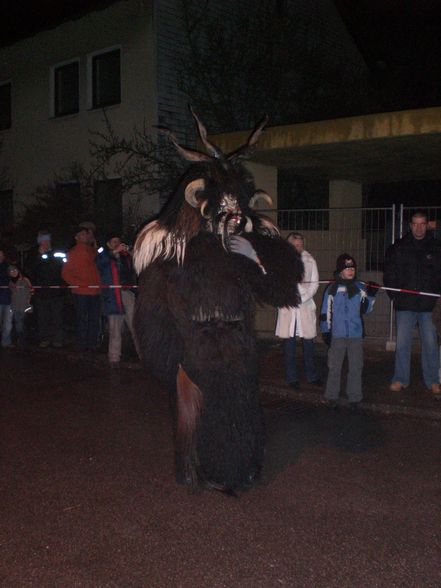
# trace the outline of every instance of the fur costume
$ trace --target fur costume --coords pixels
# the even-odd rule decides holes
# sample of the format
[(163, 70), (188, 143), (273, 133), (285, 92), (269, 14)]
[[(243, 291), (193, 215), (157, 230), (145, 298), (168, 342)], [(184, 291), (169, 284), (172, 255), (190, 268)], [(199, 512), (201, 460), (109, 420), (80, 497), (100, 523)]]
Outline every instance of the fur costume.
[(148, 370), (167, 386), (171, 394), (174, 427), (177, 481), (195, 487), (209, 487), (228, 491), (251, 486), (258, 478), (262, 467), (264, 447), (263, 416), (259, 401), (257, 360), (253, 329), (256, 302), (284, 307), (299, 304), (297, 284), (302, 278), (303, 266), (295, 249), (283, 240), (270, 219), (255, 212), (252, 208), (259, 197), (271, 202), (267, 194), (256, 192), (251, 176), (240, 163), (240, 159), (251, 154), (266, 121), (253, 132), (246, 145), (226, 156), (208, 140), (205, 128), (193, 112), (207, 154), (180, 147), (173, 135), (167, 132), (181, 154), (192, 163), (158, 218), (145, 226), (138, 235), (134, 249), (134, 265), (140, 275), (135, 322), (135, 327), (141, 357)]

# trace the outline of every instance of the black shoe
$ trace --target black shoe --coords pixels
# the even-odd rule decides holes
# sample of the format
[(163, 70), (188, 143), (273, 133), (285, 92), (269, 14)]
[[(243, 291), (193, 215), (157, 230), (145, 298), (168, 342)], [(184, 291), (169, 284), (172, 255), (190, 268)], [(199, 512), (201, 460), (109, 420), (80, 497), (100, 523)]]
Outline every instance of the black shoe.
[(322, 388), (323, 387), (323, 383), (321, 379), (319, 379), (309, 382), (309, 385)]
[(337, 401), (333, 400), (327, 400), (326, 403), (326, 407), (329, 409), (333, 410), (337, 410), (339, 409), (339, 405)]
[(300, 389), (300, 385), (299, 381), (293, 381), (295, 382), (291, 382), (287, 385), (290, 385), (288, 386), (295, 390), (299, 390)]

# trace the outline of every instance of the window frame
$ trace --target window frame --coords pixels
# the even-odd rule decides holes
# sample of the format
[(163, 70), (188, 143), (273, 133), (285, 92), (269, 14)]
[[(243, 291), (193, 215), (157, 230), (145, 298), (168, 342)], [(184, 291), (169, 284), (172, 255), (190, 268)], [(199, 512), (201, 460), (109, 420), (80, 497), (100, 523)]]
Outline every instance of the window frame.
[[(80, 112), (81, 92), (80, 69), (80, 57), (75, 57), (52, 65), (50, 69), (50, 114), (51, 118), (61, 118), (78, 114)], [(57, 107), (56, 109), (57, 100), (55, 92), (56, 92), (56, 71), (64, 67), (77, 63), (78, 65), (78, 110), (69, 112), (61, 113), (56, 113)]]
[[(87, 106), (89, 110), (96, 110), (113, 106), (116, 106), (122, 103), (122, 49), (121, 45), (116, 45), (92, 52), (87, 55)], [(97, 57), (117, 51), (119, 52), (119, 101), (108, 104), (95, 104), (94, 95), (94, 61)]]

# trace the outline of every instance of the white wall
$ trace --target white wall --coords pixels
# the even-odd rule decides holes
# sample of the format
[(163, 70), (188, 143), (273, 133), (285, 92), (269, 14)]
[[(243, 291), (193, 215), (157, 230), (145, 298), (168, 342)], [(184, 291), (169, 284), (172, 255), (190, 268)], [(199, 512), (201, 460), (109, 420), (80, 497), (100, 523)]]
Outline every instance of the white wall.
[[(121, 46), (121, 104), (108, 107), (107, 113), (116, 131), (123, 135), (130, 135), (135, 125), (141, 126), (145, 117), (147, 125), (156, 124), (156, 91), (154, 70), (151, 1), (129, 0), (116, 3), (106, 9), (93, 12), (80, 19), (71, 21), (0, 50), (0, 80), (12, 80), (12, 129), (0, 132), (2, 147), (0, 168), (7, 165), (16, 203), (28, 200), (37, 186), (45, 184), (73, 162), (87, 163), (89, 156), (89, 130), (98, 130), (103, 127), (101, 109), (88, 110), (87, 99), (87, 57), (89, 53), (115, 46)], [(50, 66), (74, 58), (80, 59), (80, 113), (51, 119), (50, 100)]]

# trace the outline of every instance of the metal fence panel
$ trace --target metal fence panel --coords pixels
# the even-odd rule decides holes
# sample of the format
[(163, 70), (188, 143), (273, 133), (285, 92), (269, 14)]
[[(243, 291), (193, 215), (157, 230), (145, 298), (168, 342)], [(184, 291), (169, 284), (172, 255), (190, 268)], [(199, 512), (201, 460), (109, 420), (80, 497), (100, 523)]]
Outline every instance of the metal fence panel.
[[(430, 226), (437, 238), (441, 238), (441, 206), (401, 206), (396, 207), (372, 208), (352, 208), (285, 210), (277, 210), (269, 211), (270, 216), (275, 220), (285, 237), (292, 231), (304, 234), (306, 248), (315, 258), (319, 267), (320, 280), (326, 281), (332, 279), (336, 258), (343, 252), (349, 253), (357, 260), (358, 277), (363, 281), (372, 280), (382, 284), (385, 254), (389, 245), (408, 231), (412, 214), (418, 209), (426, 212)], [(394, 337), (394, 318), (392, 305), (385, 291), (379, 291), (373, 313), (365, 317), (366, 337), (381, 338), (392, 342)], [(268, 307), (258, 313), (257, 328), (260, 333), (268, 335), (274, 333), (276, 311)], [(315, 298), (319, 313), (322, 297), (326, 284), (321, 284), (318, 292)]]
[[(395, 221), (394, 214), (394, 207), (386, 208), (343, 208), (312, 210), (285, 210), (271, 211), (271, 216), (277, 219), (278, 225), (285, 238), (292, 230), (304, 234), (306, 249), (316, 258), (321, 281), (332, 280), (336, 259), (342, 253), (348, 253), (356, 259), (358, 276), (362, 281), (372, 280), (381, 283), (386, 248), (393, 242)], [(365, 319), (366, 332), (368, 337), (388, 338), (390, 326), (390, 300), (384, 292), (379, 292), (374, 312)], [(265, 313), (259, 312), (257, 327), (259, 331), (269, 333), (274, 331), (276, 311), (265, 309)], [(315, 299), (319, 313), (323, 294), (326, 284), (321, 284)]]

